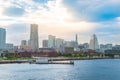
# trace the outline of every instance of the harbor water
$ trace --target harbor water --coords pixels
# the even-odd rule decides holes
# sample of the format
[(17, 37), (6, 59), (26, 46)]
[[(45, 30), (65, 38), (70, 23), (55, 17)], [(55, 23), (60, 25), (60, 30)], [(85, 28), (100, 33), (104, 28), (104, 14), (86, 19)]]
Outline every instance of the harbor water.
[(31, 64), (27, 63), (17, 64), (0, 64), (0, 80), (120, 80), (120, 59), (100, 59), (96, 60), (78, 60), (74, 61), (74, 65), (64, 64)]

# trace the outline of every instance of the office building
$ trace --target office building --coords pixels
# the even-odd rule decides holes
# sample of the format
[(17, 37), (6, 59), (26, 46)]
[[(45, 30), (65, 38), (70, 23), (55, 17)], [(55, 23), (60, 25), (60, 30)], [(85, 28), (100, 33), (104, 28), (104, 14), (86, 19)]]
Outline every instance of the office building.
[(14, 45), (10, 43), (6, 43), (6, 50), (13, 50), (14, 49)]
[(0, 49), (5, 49), (6, 43), (6, 30), (4, 28), (0, 28)]
[(64, 44), (64, 40), (59, 38), (56, 38), (55, 45), (56, 43), (55, 47), (58, 48), (62, 47)]
[(98, 40), (96, 35), (94, 34), (93, 34), (90, 40), (90, 42), (89, 49), (94, 50), (98, 50), (99, 48)]
[(48, 38), (48, 47), (51, 48), (55, 48), (55, 36), (49, 35)]
[(64, 46), (67, 47), (71, 47), (75, 48), (75, 46), (76, 42), (74, 41), (65, 41)]
[(59, 52), (64, 52), (64, 40), (59, 38), (56, 38), (55, 45), (56, 51)]
[(116, 45), (112, 47), (112, 50), (120, 50), (120, 45)]
[(44, 48), (48, 48), (48, 40), (43, 40), (42, 43), (42, 47)]
[(21, 42), (21, 46), (26, 46), (27, 45), (27, 41), (26, 40), (22, 40)]
[(15, 50), (18, 50), (20, 48), (17, 46), (13, 46), (14, 51)]
[(112, 44), (100, 44), (100, 50), (103, 54), (105, 50), (112, 50)]
[(64, 52), (67, 53), (74, 53), (74, 47), (64, 47)]
[(38, 32), (38, 25), (36, 24), (31, 24), (30, 37), (30, 45), (33, 50), (37, 50), (39, 47)]
[(88, 43), (84, 43), (83, 45), (84, 49), (89, 49), (89, 44)]

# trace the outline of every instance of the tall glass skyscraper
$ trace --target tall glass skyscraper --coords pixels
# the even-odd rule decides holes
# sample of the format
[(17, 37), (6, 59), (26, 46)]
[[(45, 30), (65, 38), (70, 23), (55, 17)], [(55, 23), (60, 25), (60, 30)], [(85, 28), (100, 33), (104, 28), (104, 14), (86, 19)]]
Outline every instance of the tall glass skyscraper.
[(4, 28), (0, 28), (0, 49), (5, 49), (6, 41), (6, 30)]
[(36, 24), (31, 24), (30, 37), (30, 45), (33, 50), (37, 50), (39, 47), (38, 34), (38, 25)]
[(99, 48), (99, 46), (97, 36), (94, 34), (93, 34), (90, 40), (90, 44), (89, 49), (94, 50), (100, 49)]

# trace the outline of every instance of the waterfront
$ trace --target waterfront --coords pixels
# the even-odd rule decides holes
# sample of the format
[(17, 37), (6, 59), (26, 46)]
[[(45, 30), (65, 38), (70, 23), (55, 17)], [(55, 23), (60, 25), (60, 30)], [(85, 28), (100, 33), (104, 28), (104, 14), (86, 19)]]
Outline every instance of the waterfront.
[(30, 64), (26, 63), (20, 64), (0, 64), (0, 80), (120, 80), (120, 75), (119, 77), (120, 71), (120, 59), (100, 59), (96, 60), (76, 60), (74, 65), (60, 64)]

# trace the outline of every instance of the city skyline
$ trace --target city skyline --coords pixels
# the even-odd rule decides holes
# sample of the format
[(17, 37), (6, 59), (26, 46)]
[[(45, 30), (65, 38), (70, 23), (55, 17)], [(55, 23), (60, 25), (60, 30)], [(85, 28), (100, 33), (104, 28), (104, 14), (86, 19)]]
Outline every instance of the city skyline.
[[(80, 36), (76, 34), (74, 35), (74, 39), (71, 39), (71, 40), (65, 40), (66, 39), (61, 38), (54, 35), (51, 35), (49, 34), (49, 35), (47, 35), (47, 38), (43, 39), (40, 41), (40, 38), (38, 37), (38, 42), (37, 42), (38, 43), (37, 46), (39, 46), (39, 49), (40, 47), (43, 47), (43, 42), (44, 40), (48, 40), (49, 41), (50, 36), (56, 38), (54, 39), (54, 43), (55, 43), (56, 39), (61, 39), (64, 40), (65, 43), (67, 41), (67, 42), (75, 42), (74, 44), (76, 45), (76, 41), (77, 41), (78, 45), (85, 44), (85, 43), (88, 43), (90, 45), (92, 39), (92, 40), (94, 35), (95, 35), (96, 38), (96, 34), (92, 34), (92, 38), (91, 35), (89, 36), (90, 37), (89, 39), (88, 42), (86, 42), (85, 41), (82, 43), (79, 42), (78, 37)], [(35, 32), (39, 32), (39, 31), (35, 31), (36, 30), (38, 29), (39, 26), (37, 24), (31, 24), (29, 25), (30, 26), (30, 33), (27, 36), (29, 36), (29, 38), (31, 37), (31, 33), (33, 33), (33, 31), (35, 31)], [(30, 46), (30, 39), (26, 39), (26, 40), (25, 39), (23, 40), (21, 39), (21, 41), (19, 42), (20, 44), (17, 45), (16, 44), (10, 42), (10, 44), (13, 44), (14, 46), (21, 46), (21, 44), (26, 44), (26, 45)], [(102, 44), (105, 45), (106, 44), (120, 45), (120, 44), (113, 44), (113, 43), (107, 42), (107, 43), (101, 43), (100, 41), (98, 41), (99, 42), (98, 45)], [(0, 28), (0, 29), (4, 29), (6, 31), (6, 29), (5, 28)], [(33, 30), (33, 28), (35, 26), (35, 30)], [(39, 34), (36, 35), (34, 37), (38, 35), (39, 36)], [(5, 41), (7, 45), (6, 39)], [(5, 37), (5, 40), (7, 37)], [(25, 43), (25, 41), (28, 41)], [(49, 46), (49, 43), (48, 43), (48, 46)], [(31, 31), (32, 30), (32, 32)], [(54, 46), (56, 46), (54, 45)], [(6, 32), (7, 33), (7, 32)], [(6, 35), (5, 35), (6, 36)], [(32, 37), (33, 37), (33, 36)], [(52, 47), (51, 47), (52, 48)]]
[[(23, 1), (19, 0), (15, 1), (16, 0), (9, 1), (11, 0), (1, 0), (0, 3), (2, 3), (0, 8), (1, 13), (0, 14), (1, 19), (0, 20), (1, 24), (0, 27), (6, 28), (7, 32), (7, 43), (13, 43), (16, 45), (20, 45), (21, 40), (28, 40), (29, 38), (29, 33), (30, 27), (29, 25), (33, 23), (38, 24), (39, 28), (39, 32), (40, 46), (42, 45), (42, 40), (47, 39), (48, 34), (49, 35), (53, 35), (56, 36), (65, 40), (74, 40), (75, 35), (77, 32), (78, 36), (78, 40), (79, 44), (82, 43), (88, 42), (89, 44), (90, 36), (95, 33), (99, 39), (99, 43), (105, 43), (120, 44), (120, 16), (119, 12), (120, 12), (119, 8), (120, 4), (119, 6), (120, 1), (118, 0), (100, 1), (92, 0), (92, 4), (91, 5), (91, 1), (87, 0), (83, 1), (77, 0), (27, 0)], [(13, 38), (16, 37), (16, 40)], [(62, 14), (61, 12), (62, 10)]]

